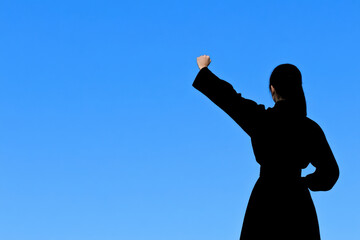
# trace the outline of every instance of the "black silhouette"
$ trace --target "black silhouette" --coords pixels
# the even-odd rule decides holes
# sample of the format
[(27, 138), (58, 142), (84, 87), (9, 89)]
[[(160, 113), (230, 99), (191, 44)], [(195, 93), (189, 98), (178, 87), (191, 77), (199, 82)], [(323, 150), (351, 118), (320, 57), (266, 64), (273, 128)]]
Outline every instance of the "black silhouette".
[[(275, 68), (271, 75), (269, 84), (275, 103), (274, 107), (265, 109), (265, 106), (243, 97), (233, 89), (232, 85), (225, 81), (220, 79), (209, 70), (207, 66), (201, 68), (193, 83), (193, 87), (200, 91), (230, 116), (250, 137), (256, 160), (260, 165), (260, 176), (255, 185), (251, 194), (246, 211), (240, 236), (240, 240), (276, 239), (303, 239), (316, 240), (320, 239), (319, 226), (316, 211), (309, 190), (316, 191), (328, 191), (333, 187), (339, 176), (339, 168), (322, 130), (318, 124), (306, 116), (306, 104), (302, 85), (301, 72), (292, 64), (282, 64)], [(316, 169), (314, 173), (301, 178), (301, 170), (307, 167), (310, 162)]]

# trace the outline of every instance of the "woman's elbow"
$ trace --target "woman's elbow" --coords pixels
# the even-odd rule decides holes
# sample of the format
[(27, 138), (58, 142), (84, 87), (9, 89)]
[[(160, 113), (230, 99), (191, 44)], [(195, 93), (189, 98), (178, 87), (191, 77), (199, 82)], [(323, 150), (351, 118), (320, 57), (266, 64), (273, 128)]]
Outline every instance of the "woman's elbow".
[(325, 184), (323, 192), (324, 191), (328, 191), (332, 189), (338, 180), (340, 175), (340, 173), (339, 168), (335, 168), (332, 173), (328, 179), (327, 184)]

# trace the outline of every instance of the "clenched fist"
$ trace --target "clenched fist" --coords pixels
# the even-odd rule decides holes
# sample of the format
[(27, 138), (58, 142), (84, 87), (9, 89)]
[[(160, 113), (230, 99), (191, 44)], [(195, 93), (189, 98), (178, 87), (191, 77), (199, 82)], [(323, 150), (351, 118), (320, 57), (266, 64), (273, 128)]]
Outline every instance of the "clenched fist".
[(200, 70), (204, 67), (207, 67), (211, 62), (211, 60), (209, 56), (207, 55), (204, 55), (197, 57), (197, 64)]

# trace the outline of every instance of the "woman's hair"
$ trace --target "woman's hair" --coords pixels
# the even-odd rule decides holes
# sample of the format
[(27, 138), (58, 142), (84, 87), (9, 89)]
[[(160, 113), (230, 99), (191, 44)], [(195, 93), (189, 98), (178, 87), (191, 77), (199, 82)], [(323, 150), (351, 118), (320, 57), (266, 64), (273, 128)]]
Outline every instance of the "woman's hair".
[(302, 86), (302, 78), (301, 73), (297, 67), (291, 64), (281, 64), (274, 69), (270, 77), (269, 87), (272, 85), (275, 89), (277, 94), (282, 98), (290, 102), (296, 112), (300, 113), (305, 116), (307, 115), (306, 106), (306, 102), (304, 92)]

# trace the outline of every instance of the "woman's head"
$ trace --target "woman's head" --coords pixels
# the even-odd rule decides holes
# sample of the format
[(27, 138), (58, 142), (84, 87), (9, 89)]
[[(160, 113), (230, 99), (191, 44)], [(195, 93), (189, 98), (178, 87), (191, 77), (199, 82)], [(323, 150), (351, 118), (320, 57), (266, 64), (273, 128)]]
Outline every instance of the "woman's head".
[(276, 99), (281, 99), (288, 100), (292, 104), (294, 108), (299, 111), (306, 116), (306, 102), (302, 86), (302, 78), (301, 73), (297, 67), (291, 64), (281, 64), (274, 69), (270, 77), (269, 87), (273, 95), (276, 94)]

